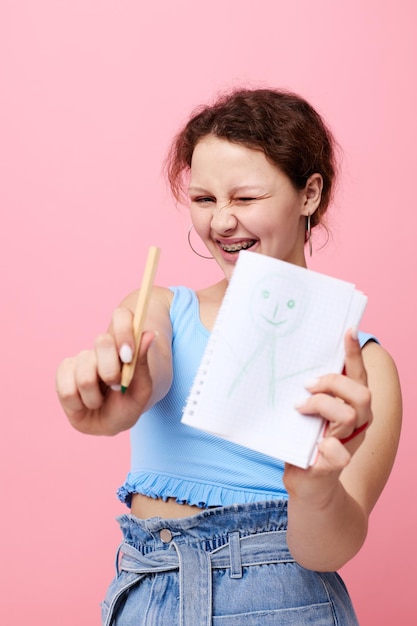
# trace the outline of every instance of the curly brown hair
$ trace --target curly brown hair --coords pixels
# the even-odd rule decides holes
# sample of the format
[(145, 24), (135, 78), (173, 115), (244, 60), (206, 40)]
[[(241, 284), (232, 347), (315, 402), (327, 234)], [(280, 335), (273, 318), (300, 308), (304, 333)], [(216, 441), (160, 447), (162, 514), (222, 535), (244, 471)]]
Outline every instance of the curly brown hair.
[(317, 111), (305, 100), (296, 94), (284, 90), (264, 89), (238, 89), (222, 95), (211, 105), (204, 105), (195, 110), (186, 125), (175, 137), (167, 157), (166, 166), (168, 179), (173, 195), (178, 202), (183, 202), (186, 195), (184, 176), (190, 169), (194, 148), (203, 137), (211, 135), (255, 149), (261, 149), (269, 160), (286, 174), (296, 188), (300, 190), (304, 188), (309, 177), (315, 173), (321, 174), (323, 181), (323, 188), (319, 207), (311, 218), (311, 227), (319, 224), (331, 200), (336, 171), (335, 142), (331, 132)]

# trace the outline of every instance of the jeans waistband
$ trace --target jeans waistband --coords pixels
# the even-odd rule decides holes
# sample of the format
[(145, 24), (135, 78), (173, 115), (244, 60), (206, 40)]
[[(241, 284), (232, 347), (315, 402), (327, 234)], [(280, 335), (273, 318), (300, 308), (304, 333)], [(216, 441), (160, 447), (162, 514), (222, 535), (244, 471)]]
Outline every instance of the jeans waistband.
[(208, 541), (212, 550), (226, 542), (231, 529), (239, 529), (242, 536), (262, 532), (281, 530), (287, 530), (287, 500), (273, 500), (271, 501), (257, 502), (207, 509), (189, 517), (172, 519), (156, 517), (143, 520), (129, 514), (121, 515), (118, 519), (125, 541), (145, 552), (158, 546), (159, 534), (162, 529), (167, 528), (180, 540), (180, 535), (186, 541)]
[[(150, 573), (178, 571), (180, 595), (179, 608), (179, 626), (210, 626), (212, 617), (211, 586), (212, 577), (211, 570), (217, 568), (228, 569), (232, 578), (242, 578), (242, 568), (254, 565), (285, 562), (294, 562), (286, 543), (286, 502), (276, 501), (208, 510), (189, 518), (170, 520), (155, 518), (148, 520), (139, 520), (130, 516), (121, 516), (119, 520), (124, 531), (126, 541), (121, 544), (117, 560), (117, 573), (124, 571), (126, 580), (120, 595)], [(215, 545), (214, 536), (224, 544), (211, 550)], [(194, 588), (200, 589), (198, 594), (183, 593)], [(112, 603), (119, 601), (117, 596)], [(110, 620), (104, 626), (110, 626)]]

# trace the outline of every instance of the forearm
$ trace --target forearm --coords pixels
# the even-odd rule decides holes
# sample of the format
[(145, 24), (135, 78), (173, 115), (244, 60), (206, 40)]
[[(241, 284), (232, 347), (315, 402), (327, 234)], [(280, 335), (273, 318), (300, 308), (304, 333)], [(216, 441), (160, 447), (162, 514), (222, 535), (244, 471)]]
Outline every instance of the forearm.
[[(301, 410), (307, 414), (320, 415), (330, 422), (324, 438), (319, 442), (319, 454), (313, 466), (303, 470), (287, 463), (284, 474), (284, 481), (289, 497), (288, 543), (294, 558), (305, 568), (321, 571), (333, 571), (339, 569), (357, 553), (365, 541), (368, 528), (368, 517), (386, 482), (394, 460), (399, 437), (401, 420), (401, 394), (395, 366), (391, 358), (378, 344), (371, 342), (361, 352), (357, 343), (348, 334), (346, 344), (345, 376), (322, 376), (311, 390), (312, 394)], [(370, 424), (369, 428), (345, 444), (340, 441), (356, 428), (366, 423)], [(363, 393), (366, 386), (370, 393)]]
[(357, 502), (347, 492), (339, 481), (336, 489), (330, 496), (319, 503), (312, 504), (294, 495), (289, 497), (288, 512), (288, 526), (287, 539), (290, 550), (295, 559), (305, 568), (320, 571), (334, 571), (340, 568), (359, 551), (366, 537), (368, 524), (367, 517)]

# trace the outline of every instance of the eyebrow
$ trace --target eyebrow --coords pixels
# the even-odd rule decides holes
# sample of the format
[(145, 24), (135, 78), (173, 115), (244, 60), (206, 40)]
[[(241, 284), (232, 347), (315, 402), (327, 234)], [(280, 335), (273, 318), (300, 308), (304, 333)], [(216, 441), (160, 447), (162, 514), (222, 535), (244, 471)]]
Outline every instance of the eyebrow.
[(208, 193), (207, 190), (201, 187), (195, 186), (191, 186), (188, 188), (188, 192), (191, 193)]
[[(244, 193), (248, 194), (251, 193), (256, 195), (262, 193), (261, 188), (257, 186), (245, 185), (240, 185), (232, 188), (231, 190), (232, 194), (239, 193), (241, 194)], [(205, 188), (197, 186), (190, 186), (188, 190), (190, 194), (191, 193), (202, 193), (209, 194), (209, 192)]]

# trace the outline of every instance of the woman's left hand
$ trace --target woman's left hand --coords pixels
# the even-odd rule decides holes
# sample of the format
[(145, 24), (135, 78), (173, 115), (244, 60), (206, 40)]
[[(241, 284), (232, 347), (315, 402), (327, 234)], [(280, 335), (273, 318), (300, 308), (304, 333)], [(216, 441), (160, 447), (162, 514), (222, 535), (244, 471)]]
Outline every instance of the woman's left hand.
[(356, 333), (349, 330), (345, 337), (345, 368), (343, 374), (330, 374), (322, 376), (306, 386), (311, 395), (298, 409), (302, 414), (320, 416), (327, 420), (327, 424), (324, 436), (318, 445), (318, 455), (314, 465), (305, 470), (287, 464), (284, 479), (286, 487), (290, 494), (298, 489), (307, 479), (310, 486), (313, 478), (327, 478), (328, 487), (336, 483), (341, 472), (349, 463), (352, 456), (361, 444), (365, 436), (365, 430), (372, 423), (371, 394), (367, 384), (367, 375)]
[(362, 350), (354, 333), (348, 332), (345, 338), (345, 372), (339, 375), (331, 374), (322, 376), (307, 388), (312, 394), (298, 409), (302, 414), (322, 416), (327, 422), (327, 428), (320, 443), (316, 461), (310, 468), (303, 469), (287, 463), (284, 472), (284, 483), (289, 496), (287, 541), (294, 558), (306, 568), (323, 571), (337, 570), (356, 554), (366, 537), (369, 515), (387, 481), (397, 450), (401, 424), (401, 392), (396, 367), (390, 355), (376, 342), (370, 341)]

